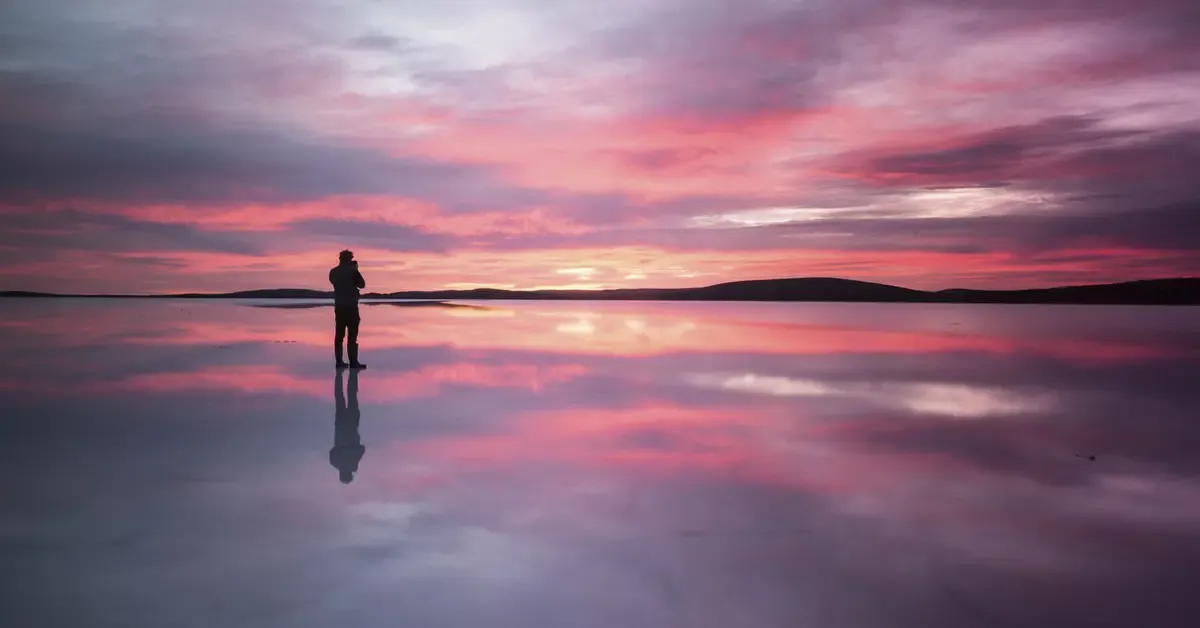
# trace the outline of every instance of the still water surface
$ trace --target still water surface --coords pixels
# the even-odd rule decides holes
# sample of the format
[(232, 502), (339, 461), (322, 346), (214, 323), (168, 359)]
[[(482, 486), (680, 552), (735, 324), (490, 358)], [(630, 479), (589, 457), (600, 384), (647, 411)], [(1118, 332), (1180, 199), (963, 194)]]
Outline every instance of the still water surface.
[(1196, 626), (1200, 600), (1200, 321), (1196, 309), (896, 304), (501, 303), (363, 306), (362, 374), (334, 373), (331, 308), (280, 308), (276, 303), (8, 300), (0, 302), (0, 588), (3, 625), (26, 627), (387, 626), (772, 627)]

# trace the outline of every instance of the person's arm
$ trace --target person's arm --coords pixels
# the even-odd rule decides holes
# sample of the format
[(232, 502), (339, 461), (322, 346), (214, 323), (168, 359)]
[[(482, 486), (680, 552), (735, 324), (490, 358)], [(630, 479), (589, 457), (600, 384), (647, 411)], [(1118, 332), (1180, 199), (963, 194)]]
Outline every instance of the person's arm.
[(356, 284), (359, 289), (365, 289), (366, 283), (365, 285), (365, 280), (361, 273), (355, 268), (355, 276)]
[(336, 287), (336, 284), (334, 278), (336, 269), (331, 269), (328, 276), (330, 284)]

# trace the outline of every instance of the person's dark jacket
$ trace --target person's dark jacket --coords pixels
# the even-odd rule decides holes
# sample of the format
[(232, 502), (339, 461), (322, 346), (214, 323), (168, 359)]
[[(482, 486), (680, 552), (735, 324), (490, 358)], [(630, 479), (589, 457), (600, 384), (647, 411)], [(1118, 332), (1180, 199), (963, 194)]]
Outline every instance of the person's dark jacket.
[(329, 270), (329, 280), (334, 289), (335, 307), (356, 307), (359, 299), (359, 290), (365, 288), (365, 280), (354, 263), (343, 263)]

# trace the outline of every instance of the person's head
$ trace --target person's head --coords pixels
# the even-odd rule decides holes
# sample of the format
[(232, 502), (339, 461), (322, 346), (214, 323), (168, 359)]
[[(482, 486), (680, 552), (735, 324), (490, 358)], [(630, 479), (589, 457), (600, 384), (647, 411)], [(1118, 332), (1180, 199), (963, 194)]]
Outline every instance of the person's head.
[(348, 250), (342, 250), (339, 255), (339, 262), (343, 264), (349, 263), (353, 261), (354, 255), (352, 251)]

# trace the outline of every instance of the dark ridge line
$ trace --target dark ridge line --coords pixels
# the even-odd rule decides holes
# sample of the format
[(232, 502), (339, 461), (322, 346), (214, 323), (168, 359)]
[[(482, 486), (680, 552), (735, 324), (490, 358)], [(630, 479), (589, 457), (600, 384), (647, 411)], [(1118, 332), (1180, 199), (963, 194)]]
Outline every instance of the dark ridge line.
[[(693, 288), (642, 288), (595, 290), (543, 290), (529, 291), (480, 288), (471, 290), (411, 291), (362, 294), (363, 299), (404, 299), (430, 301), (465, 300), (584, 300), (858, 302), (1142, 305), (1200, 305), (1200, 277), (1143, 280), (1117, 283), (1016, 290), (990, 290), (952, 289), (937, 291), (922, 291), (879, 283), (833, 278), (796, 278), (740, 281)], [(0, 297), (56, 298), (163, 299), (332, 299), (332, 293), (318, 290), (282, 288), (210, 294), (193, 293), (156, 295), (118, 294), (61, 294), (21, 291), (0, 292)]]

